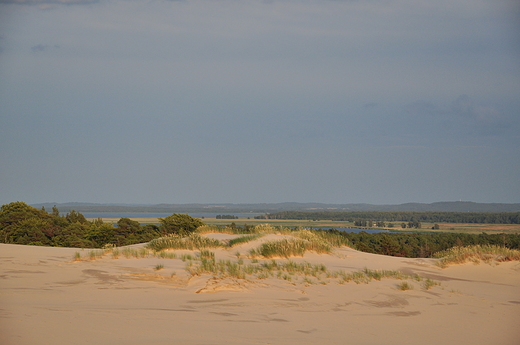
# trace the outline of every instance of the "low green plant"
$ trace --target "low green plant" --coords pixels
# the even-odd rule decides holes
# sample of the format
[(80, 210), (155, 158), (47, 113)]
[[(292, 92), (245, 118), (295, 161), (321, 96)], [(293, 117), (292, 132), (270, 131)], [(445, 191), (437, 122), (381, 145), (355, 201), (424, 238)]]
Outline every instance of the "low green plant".
[(173, 252), (161, 251), (155, 254), (157, 257), (167, 259), (175, 259), (177, 258), (177, 254)]
[(90, 260), (94, 260), (102, 257), (105, 253), (105, 251), (103, 250), (92, 250), (89, 252), (89, 256)]
[(252, 235), (248, 235), (239, 237), (229, 240), (228, 245), (230, 248), (239, 244), (243, 244), (257, 239), (262, 236), (264, 235), (262, 234), (250, 234)]
[(398, 286), (398, 289), (402, 291), (404, 291), (413, 289), (413, 285), (410, 284), (406, 281), (401, 282)]
[(303, 279), (303, 283), (310, 285), (314, 284), (314, 282), (308, 277), (304, 277)]
[(113, 248), (112, 251), (112, 258), (117, 259), (119, 257), (120, 253), (120, 252), (119, 248)]
[(183, 262), (188, 261), (192, 261), (193, 259), (192, 255), (188, 254), (182, 254), (181, 257), (180, 257)]
[(269, 224), (258, 224), (260, 225), (256, 225), (253, 229), (253, 233), (262, 234), (272, 234), (277, 233), (279, 229), (276, 228)]
[(164, 265), (162, 264), (157, 264), (154, 268), (154, 270), (158, 271), (159, 270), (163, 269), (164, 267)]
[(200, 253), (200, 258), (203, 259), (210, 259), (214, 260), (215, 258), (215, 253), (208, 250), (201, 250)]
[(423, 288), (426, 290), (428, 290), (435, 286), (441, 285), (440, 284), (440, 283), (430, 279), (431, 278), (427, 278), (427, 279), (423, 281)]
[(81, 253), (79, 252), (75, 252), (74, 259), (74, 261), (81, 261)]

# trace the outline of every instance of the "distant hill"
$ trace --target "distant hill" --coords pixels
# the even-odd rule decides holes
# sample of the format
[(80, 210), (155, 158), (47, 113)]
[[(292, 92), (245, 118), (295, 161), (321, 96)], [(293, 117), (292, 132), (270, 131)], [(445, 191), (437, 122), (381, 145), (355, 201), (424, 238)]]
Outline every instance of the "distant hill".
[(520, 212), (520, 203), (479, 203), (464, 201), (457, 201), (453, 202), (419, 203), (409, 203), (394, 205), (350, 204), (299, 203), (294, 202), (249, 204), (235, 204), (229, 203), (217, 204), (110, 204), (73, 202), (67, 203), (47, 203), (33, 204), (32, 206), (38, 208), (45, 207), (49, 212), (55, 204), (61, 212), (68, 212), (74, 210), (81, 212), (139, 212), (162, 213), (264, 213), (270, 213), (286, 211), (408, 211), (427, 212), (431, 211), (448, 212)]

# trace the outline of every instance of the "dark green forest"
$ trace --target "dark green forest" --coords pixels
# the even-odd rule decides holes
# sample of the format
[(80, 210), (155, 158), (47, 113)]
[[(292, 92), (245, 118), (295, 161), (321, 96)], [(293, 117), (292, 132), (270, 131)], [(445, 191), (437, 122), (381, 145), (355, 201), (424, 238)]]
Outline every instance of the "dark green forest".
[(281, 219), (304, 220), (325, 220), (354, 222), (358, 221), (389, 222), (416, 222), (439, 223), (467, 223), (490, 224), (520, 224), (520, 212), (417, 212), (404, 212), (400, 211), (396, 212), (367, 211), (361, 212), (313, 211), (285, 211), (254, 217), (257, 219)]
[(117, 226), (103, 222), (100, 218), (90, 222), (80, 213), (73, 210), (62, 216), (55, 206), (49, 214), (45, 209), (37, 209), (22, 202), (14, 202), (2, 206), (0, 210), (0, 242), (14, 244), (87, 248), (99, 248), (107, 244), (112, 244), (120, 246), (147, 242), (158, 237), (173, 233), (184, 234), (192, 232), (204, 223), (200, 220), (184, 214), (173, 214), (167, 217), (158, 219), (162, 222), (159, 226), (151, 224), (141, 225), (136, 221), (126, 218), (122, 218), (117, 222)]
[(520, 249), (520, 234), (488, 234), (484, 233), (478, 234), (448, 233), (371, 233), (364, 232), (353, 233), (330, 229), (324, 231), (336, 233), (348, 238), (355, 249), (365, 252), (386, 255), (402, 257), (419, 258), (424, 258), (431, 257), (434, 253), (458, 246), (459, 247), (474, 245), (495, 245), (512, 249)]

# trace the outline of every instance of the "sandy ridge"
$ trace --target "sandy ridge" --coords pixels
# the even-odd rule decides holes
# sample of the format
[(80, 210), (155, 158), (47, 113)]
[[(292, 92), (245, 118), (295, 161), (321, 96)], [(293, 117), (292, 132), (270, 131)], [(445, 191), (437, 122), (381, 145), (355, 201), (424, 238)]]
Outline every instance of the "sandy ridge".
[[(143, 344), (399, 344), (464, 344), (517, 344), (520, 336), (517, 320), (520, 315), (520, 262), (512, 262), (489, 265), (464, 264), (441, 269), (430, 259), (395, 258), (359, 252), (348, 248), (337, 249), (332, 255), (307, 254), (302, 258), (292, 258), (296, 262), (322, 263), (332, 270), (358, 271), (364, 268), (394, 270), (434, 279), (442, 284), (427, 290), (412, 281), (413, 290), (401, 291), (397, 288), (399, 281), (390, 278), (365, 284), (346, 283), (308, 284), (290, 282), (277, 278), (255, 279), (216, 278), (206, 275), (192, 277), (185, 271), (185, 262), (179, 259), (105, 257), (95, 260), (72, 261), (78, 249), (23, 246), (0, 244), (0, 344)], [(214, 250), (217, 259), (236, 260), (235, 251), (244, 252), (275, 235), (270, 235), (229, 250)], [(227, 240), (233, 235), (211, 234), (213, 238)], [(160, 270), (153, 269), (158, 263), (165, 266)]]

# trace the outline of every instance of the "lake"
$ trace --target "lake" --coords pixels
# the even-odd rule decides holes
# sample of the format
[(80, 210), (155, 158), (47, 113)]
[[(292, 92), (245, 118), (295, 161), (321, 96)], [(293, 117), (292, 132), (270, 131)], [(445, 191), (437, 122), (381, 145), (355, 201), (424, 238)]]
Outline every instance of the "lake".
[(322, 227), (320, 228), (312, 228), (315, 229), (324, 230), (335, 229), (341, 231), (355, 233), (365, 232), (368, 233), (387, 233), (391, 231), (382, 229), (381, 230), (377, 229), (371, 229), (351, 228), (340, 228), (326, 227)]
[[(106, 218), (165, 218), (173, 213), (158, 213), (136, 212), (86, 212), (82, 213), (87, 219)], [(356, 233), (364, 232), (369, 233), (388, 233), (390, 230), (369, 229), (353, 228), (333, 228), (342, 231)], [(196, 218), (214, 218), (218, 215), (220, 215), (223, 213), (190, 213), (189, 215)], [(237, 216), (241, 218), (245, 218), (249, 217), (252, 218), (258, 215), (261, 215), (261, 213), (235, 213), (231, 215)], [(327, 230), (333, 227), (313, 227), (313, 229)], [(234, 220), (230, 219), (229, 221), (231, 222)], [(61, 214), (65, 215), (66, 213)]]

